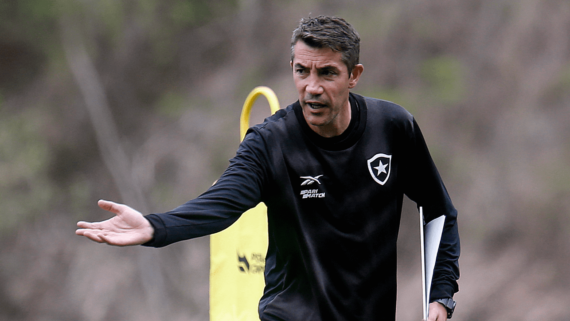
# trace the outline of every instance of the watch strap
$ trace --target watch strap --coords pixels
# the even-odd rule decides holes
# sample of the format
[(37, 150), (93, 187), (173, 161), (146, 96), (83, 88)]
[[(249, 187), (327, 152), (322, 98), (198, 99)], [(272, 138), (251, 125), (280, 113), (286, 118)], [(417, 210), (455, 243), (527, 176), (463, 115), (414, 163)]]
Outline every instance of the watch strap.
[(456, 301), (455, 301), (451, 298), (441, 298), (434, 301), (439, 303), (445, 307), (447, 311), (447, 318), (450, 319), (451, 319), (456, 306)]

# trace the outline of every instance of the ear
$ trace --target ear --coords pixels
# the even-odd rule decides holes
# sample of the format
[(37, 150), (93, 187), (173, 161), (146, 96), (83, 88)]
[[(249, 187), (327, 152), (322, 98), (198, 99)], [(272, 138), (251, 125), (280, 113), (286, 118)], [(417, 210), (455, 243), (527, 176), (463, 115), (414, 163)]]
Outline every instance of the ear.
[(291, 68), (293, 68), (293, 62), (291, 59), (290, 64)]
[(362, 75), (364, 68), (362, 64), (359, 64), (355, 65), (350, 76), (349, 81), (349, 89), (350, 89), (354, 88), (357, 84), (361, 75)]

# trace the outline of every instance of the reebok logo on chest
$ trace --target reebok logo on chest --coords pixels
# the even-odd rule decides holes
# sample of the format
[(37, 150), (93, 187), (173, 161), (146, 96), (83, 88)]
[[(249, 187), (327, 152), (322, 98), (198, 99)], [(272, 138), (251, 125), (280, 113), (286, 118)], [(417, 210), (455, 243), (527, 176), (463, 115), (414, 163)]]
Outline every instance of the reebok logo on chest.
[[(300, 192), (301, 197), (302, 195), (302, 199), (322, 198), (326, 197), (324, 192), (320, 192), (318, 188), (314, 188), (314, 186), (310, 186), (313, 188), (309, 189), (302, 189)], [(316, 186), (321, 185), (320, 178), (324, 175), (320, 175), (316, 176), (303, 176), (299, 177), (303, 180), (300, 186), (318, 185)]]

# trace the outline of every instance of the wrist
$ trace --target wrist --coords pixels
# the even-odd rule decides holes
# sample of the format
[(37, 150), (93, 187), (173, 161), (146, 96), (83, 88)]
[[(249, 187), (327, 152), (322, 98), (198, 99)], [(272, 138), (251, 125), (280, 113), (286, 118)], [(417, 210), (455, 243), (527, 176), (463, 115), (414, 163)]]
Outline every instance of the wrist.
[(154, 228), (150, 222), (145, 218), (145, 222), (146, 221), (143, 228), (143, 243), (147, 243), (154, 239), (154, 232), (155, 232)]
[(447, 313), (447, 319), (451, 319), (456, 306), (456, 302), (452, 299), (454, 298), (439, 298), (441, 299), (437, 299), (433, 302), (436, 302), (440, 304), (446, 309)]

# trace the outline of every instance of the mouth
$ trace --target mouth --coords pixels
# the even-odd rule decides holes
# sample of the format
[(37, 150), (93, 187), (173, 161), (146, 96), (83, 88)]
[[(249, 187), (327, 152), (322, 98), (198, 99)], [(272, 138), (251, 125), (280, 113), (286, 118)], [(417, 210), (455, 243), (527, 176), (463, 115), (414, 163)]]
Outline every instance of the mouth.
[(316, 110), (326, 107), (326, 105), (322, 103), (312, 101), (314, 102), (306, 102), (306, 105), (310, 107), (311, 109)]

